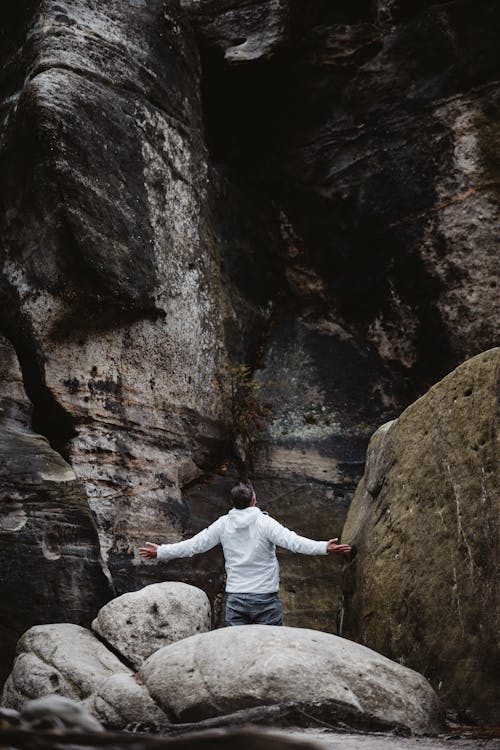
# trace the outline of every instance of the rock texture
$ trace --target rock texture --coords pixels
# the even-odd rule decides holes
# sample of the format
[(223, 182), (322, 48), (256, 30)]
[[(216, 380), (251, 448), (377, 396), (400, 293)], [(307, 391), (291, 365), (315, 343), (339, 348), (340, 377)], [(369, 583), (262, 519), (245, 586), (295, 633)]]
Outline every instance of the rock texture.
[(0, 683), (4, 680), (10, 670), (18, 636), (34, 624), (46, 621), (68, 620), (85, 625), (89, 624), (96, 607), (105, 603), (113, 593), (100, 554), (97, 530), (87, 500), (84, 488), (71, 467), (50, 445), (45, 437), (34, 432), (30, 423), (32, 408), (25, 392), (18, 361), (13, 348), (6, 339), (0, 336), (0, 573), (2, 605), (0, 609)]
[[(358, 480), (369, 435), (466, 358), (497, 344), (496, 229), (498, 221), (499, 4), (491, 0), (457, 0), (445, 3), (260, 0), (238, 4), (227, 0), (135, 1), (34, 0), (5, 9), (0, 32), (0, 333), (12, 343), (26, 388), (24, 409), (30, 434), (42, 435), (80, 481), (78, 503), (86, 508), (82, 485), (97, 523), (101, 554), (118, 595), (167, 578), (202, 586), (212, 602), (224, 584), (221, 553), (161, 566), (142, 563), (135, 549), (146, 540), (174, 541), (196, 532), (228, 506), (217, 470), (236, 454), (227, 374), (229, 362), (262, 368), (261, 394), (275, 416), (250, 470), (262, 501), (277, 518), (314, 537), (319, 525), (337, 535)], [(331, 629), (340, 579), (334, 568), (283, 558), (285, 616), (295, 624)], [(31, 544), (16, 569), (38, 582)], [(32, 609), (40, 619), (56, 619), (52, 596)], [(10, 643), (33, 621), (13, 624)], [(97, 591), (95, 612), (104, 601), (95, 582), (80, 588)], [(9, 588), (1, 600), (14, 612), (15, 601)], [(44, 532), (37, 529), (33, 537), (41, 547)], [(64, 616), (81, 623), (81, 612)]]
[(251, 625), (237, 628), (227, 628), (194, 636), (166, 647), (152, 655), (144, 664), (139, 673), (156, 702), (177, 721), (195, 720), (229, 713), (238, 709), (280, 703), (299, 703), (306, 700), (317, 705), (328, 704), (347, 715), (370, 715), (408, 728), (417, 733), (436, 731), (440, 725), (440, 712), (438, 699), (428, 684), (420, 675), (361, 646), (330, 634), (305, 629), (270, 626)]
[(130, 670), (113, 654), (88, 630), (77, 625), (66, 623), (35, 626), (26, 632), (18, 642), (16, 658), (12, 672), (5, 683), (2, 695), (2, 706), (19, 710), (31, 699), (39, 698), (54, 693), (66, 698), (80, 701), (88, 697), (98, 689), (106, 679), (117, 673), (128, 674)]
[[(360, 476), (369, 435), (462, 361), (498, 343), (497, 242), (494, 228), (498, 221), (498, 153), (499, 71), (494, 32), (500, 20), (498, 4), (484, 0), (480, 2), (425, 3), (337, 3), (314, 9), (302, 23), (299, 38), (277, 29), (283, 17), (283, 3), (255, 3), (230, 13), (222, 3), (187, 3), (203, 39), (204, 91), (208, 143), (219, 173), (224, 175), (218, 235), (224, 239), (222, 260), (238, 293), (238, 310), (248, 320), (256, 305), (257, 268), (270, 301), (269, 323), (254, 354), (264, 402), (271, 404), (273, 419), (254, 467), (255, 486), (269, 510), (313, 537), (319, 524), (337, 533)], [(334, 618), (328, 592), (335, 601), (338, 573), (284, 556), (282, 568), (286, 622), (330, 629)], [(229, 197), (237, 195), (240, 211), (253, 217), (255, 242), (243, 244), (225, 212)], [(260, 59), (245, 60), (245, 50), (256, 49), (260, 16)], [(222, 229), (232, 227), (232, 243)], [(267, 248), (263, 258), (256, 248)]]
[(448, 705), (459, 709), (467, 720), (498, 723), (498, 694), (500, 613), (499, 602), (499, 449), (498, 438), (500, 350), (495, 348), (464, 363), (394, 420), (376, 432), (370, 444), (365, 473), (349, 511), (343, 536), (358, 545), (358, 556), (345, 577), (345, 631), (349, 636), (425, 674)]
[[(2, 23), (1, 56), (0, 196), (2, 245), (0, 251), (0, 328), (12, 342), (22, 369), (32, 407), (32, 424), (68, 462), (67, 478), (82, 480), (97, 525), (101, 550), (118, 593), (169, 577), (206, 582), (210, 595), (219, 590), (222, 574), (220, 555), (212, 556), (201, 573), (185, 563), (165, 569), (141, 564), (135, 549), (147, 539), (178, 540), (189, 528), (189, 509), (181, 495), (181, 487), (201, 474), (225, 448), (225, 395), (217, 375), (225, 360), (218, 265), (208, 212), (206, 154), (202, 136), (198, 59), (193, 34), (182, 19), (176, 4), (111, 2), (100, 8), (86, 0), (68, 4), (41, 0), (7, 12)], [(61, 619), (47, 594), (36, 609), (41, 619)], [(97, 584), (80, 585), (97, 610), (104, 602)], [(22, 567), (26, 580), (35, 573), (36, 561), (24, 546)], [(17, 602), (8, 588), (1, 597), (13, 611)], [(11, 639), (15, 640), (29, 623), (15, 624)], [(67, 483), (66, 492), (78, 493), (75, 483)], [(62, 619), (82, 619), (68, 611)], [(37, 544), (43, 545), (42, 532), (36, 532)]]
[(126, 659), (133, 667), (138, 668), (148, 656), (162, 647), (200, 632), (210, 631), (211, 611), (209, 600), (203, 591), (187, 584), (176, 582), (166, 582), (147, 586), (139, 591), (128, 593), (114, 599), (101, 609), (92, 624), (92, 629)]
[[(390, 415), (398, 401), (394, 379), (382, 365), (373, 351), (361, 346), (349, 332), (339, 326), (301, 319), (294, 322), (283, 320), (270, 333), (264, 368), (256, 377), (262, 402), (272, 404), (272, 418), (256, 460), (255, 481), (260, 505), (281, 522), (300, 533), (315, 539), (332, 538), (340, 535), (349, 503), (362, 470), (368, 441), (380, 414)], [(334, 593), (340, 585), (341, 571), (338, 559), (299, 556), (283, 551), (279, 555), (282, 569), (281, 589), (286, 625), (307, 625), (332, 632), (335, 627), (337, 598)]]
[(97, 720), (80, 704), (73, 700), (56, 695), (51, 695), (29, 701), (23, 708), (20, 714), (21, 723), (34, 727), (38, 726), (47, 729), (53, 721), (53, 727), (57, 729), (64, 728), (88, 732), (102, 732), (103, 728)]
[(297, 39), (318, 13), (320, 2), (313, 0), (305, 8), (302, 3), (288, 0), (261, 0), (246, 4), (235, 4), (233, 0), (181, 0), (181, 5), (187, 12), (199, 34), (205, 43), (223, 51), (225, 60), (230, 64), (241, 63), (265, 59)]
[(108, 729), (135, 729), (139, 727), (144, 731), (158, 731), (168, 723), (166, 715), (152, 699), (147, 687), (136, 679), (135, 675), (124, 673), (116, 673), (103, 682), (82, 704), (92, 716)]
[[(314, 16), (311, 28), (304, 24), (302, 38), (264, 62), (229, 67), (208, 54), (206, 90), (209, 141), (215, 160), (238, 171), (238, 184), (266, 187), (283, 242), (274, 249), (281, 257), (289, 291), (303, 313), (339, 324), (373, 346), (384, 362), (402, 369), (417, 392), (445, 374), (460, 361), (493, 345), (497, 333), (494, 224), (498, 221), (498, 62), (494, 29), (498, 25), (500, 8), (490, 0), (477, 2), (426, 3), (424, 7), (411, 3), (334, 4)], [(217, 97), (216, 85), (225, 92)]]

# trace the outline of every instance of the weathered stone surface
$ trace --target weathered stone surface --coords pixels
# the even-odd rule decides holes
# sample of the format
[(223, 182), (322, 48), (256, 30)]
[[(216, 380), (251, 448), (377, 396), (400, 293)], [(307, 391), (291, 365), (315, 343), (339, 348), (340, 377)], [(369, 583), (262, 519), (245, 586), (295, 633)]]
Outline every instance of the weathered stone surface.
[(54, 693), (75, 700), (83, 700), (95, 692), (106, 679), (117, 673), (128, 674), (130, 670), (113, 654), (88, 630), (77, 625), (62, 623), (34, 626), (23, 635), (17, 646), (17, 654), (12, 671), (4, 685), (1, 702), (3, 706), (20, 709), (30, 700)]
[(408, 727), (416, 733), (435, 731), (440, 727), (439, 700), (424, 678), (412, 671), (362, 646), (330, 634), (305, 629), (270, 626), (252, 625), (214, 631), (189, 638), (166, 647), (152, 655), (144, 664), (139, 673), (156, 702), (179, 721), (194, 720), (228, 713), (244, 707), (307, 701), (333, 705), (349, 714), (367, 714)]
[[(374, 353), (359, 346), (352, 335), (338, 326), (301, 319), (292, 323), (286, 320), (274, 326), (269, 338), (265, 366), (256, 376), (260, 388), (259, 395), (263, 402), (272, 404), (272, 420), (266, 431), (256, 460), (255, 481), (260, 505), (281, 522), (308, 537), (318, 539), (340, 536), (346, 513), (362, 470), (367, 445), (380, 413), (390, 414), (398, 402), (394, 379)], [(286, 624), (312, 627), (329, 631), (334, 630), (341, 573), (338, 559), (298, 556), (284, 551), (280, 553), (281, 571), (281, 589)]]
[[(223, 373), (228, 357), (269, 369), (261, 384), (276, 417), (254, 471), (258, 493), (278, 519), (314, 537), (319, 525), (338, 534), (352, 489), (359, 477), (366, 438), (376, 425), (393, 417), (463, 359), (496, 344), (497, 334), (496, 227), (498, 223), (498, 3), (492, 1), (347, 3), (201, 0), (181, 2), (199, 37), (203, 76), (194, 35), (177, 2), (33, 0), (4, 9), (0, 39), (0, 329), (13, 343), (26, 385), (32, 432), (43, 435), (83, 482), (97, 521), (102, 552), (119, 594), (168, 577), (203, 586), (212, 601), (223, 585), (221, 552), (164, 566), (140, 564), (135, 549), (147, 539), (171, 542), (200, 530), (226, 502), (223, 491), (207, 478), (230, 454), (229, 404)], [(282, 564), (287, 616), (295, 623), (330, 628), (339, 577), (317, 561), (295, 558)], [(271, 386), (274, 377), (292, 384), (286, 396)], [(293, 415), (295, 435), (283, 434)], [(40, 618), (53, 615), (37, 601)], [(302, 394), (309, 410), (296, 407)]]
[[(85, 486), (97, 523), (102, 552), (119, 593), (159, 579), (166, 573), (160, 567), (141, 565), (135, 549), (147, 539), (178, 540), (189, 527), (189, 509), (181, 495), (181, 487), (199, 476), (225, 449), (225, 396), (217, 376), (226, 359), (221, 329), (219, 273), (208, 214), (206, 153), (202, 137), (198, 57), (193, 35), (182, 19), (176, 3), (106, 3), (106, 7), (84, 0), (68, 4), (39, 0), (24, 11), (8, 13), (2, 43), (2, 104), (1, 155), (2, 247), (0, 251), (0, 285), (4, 299), (0, 327), (10, 333), (27, 379), (40, 431), (63, 453)], [(221, 557), (212, 557), (213, 594), (221, 585)], [(185, 578), (203, 579), (187, 565)]]
[(178, 640), (210, 629), (211, 617), (210, 603), (205, 592), (193, 586), (178, 582), (165, 582), (147, 586), (136, 592), (130, 592), (112, 600), (101, 609), (92, 624), (92, 629), (124, 657), (134, 668), (139, 668), (145, 659), (155, 651)]
[(11, 670), (17, 640), (32, 624), (60, 619), (88, 626), (96, 607), (105, 603), (112, 593), (100, 555), (97, 531), (82, 484), (78, 481), (72, 468), (49, 444), (46, 438), (34, 432), (31, 426), (32, 406), (25, 392), (18, 361), (12, 346), (0, 335), (0, 577), (1, 587), (0, 628), (0, 684)]
[[(492, 1), (402, 6), (398, 3), (337, 4), (328, 7), (292, 48), (264, 64), (229, 67), (207, 57), (207, 127), (214, 156), (238, 174), (238, 187), (260, 183), (281, 218), (282, 242), (275, 250), (283, 260), (290, 293), (297, 306), (347, 329), (363, 344), (370, 343), (400, 378), (403, 373), (418, 394), (466, 358), (495, 344), (498, 331), (495, 271), (498, 198), (498, 61), (494, 29), (499, 23), (499, 6)], [(227, 94), (217, 97), (216, 80)]]
[(498, 723), (498, 696), (500, 612), (499, 605), (499, 451), (498, 437), (500, 349), (493, 349), (466, 362), (441, 381), (390, 425), (380, 429), (372, 439), (367, 458), (367, 469), (350, 508), (342, 538), (358, 545), (358, 556), (345, 577), (345, 633), (366, 644), (426, 675), (449, 706), (459, 709), (467, 719)]
[(104, 726), (108, 729), (125, 729), (139, 726), (144, 731), (159, 731), (168, 721), (167, 717), (152, 699), (145, 685), (138, 681), (133, 674), (117, 673), (103, 682), (83, 703), (86, 709)]
[(296, 39), (311, 22), (320, 4), (317, 0), (312, 0), (307, 5), (293, 0), (259, 0), (249, 3), (236, 3), (232, 0), (181, 0), (181, 4), (192, 20), (198, 32), (205, 42), (222, 50), (226, 61), (232, 64), (269, 58), (279, 50)]

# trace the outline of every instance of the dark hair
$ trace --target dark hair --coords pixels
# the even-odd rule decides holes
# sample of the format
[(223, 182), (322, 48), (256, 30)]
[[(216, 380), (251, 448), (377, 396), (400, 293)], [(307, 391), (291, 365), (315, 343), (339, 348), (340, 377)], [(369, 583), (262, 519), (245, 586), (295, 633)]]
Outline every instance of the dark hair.
[(239, 482), (231, 488), (231, 497), (234, 507), (238, 509), (242, 509), (250, 506), (254, 496), (254, 490), (250, 485), (243, 482)]

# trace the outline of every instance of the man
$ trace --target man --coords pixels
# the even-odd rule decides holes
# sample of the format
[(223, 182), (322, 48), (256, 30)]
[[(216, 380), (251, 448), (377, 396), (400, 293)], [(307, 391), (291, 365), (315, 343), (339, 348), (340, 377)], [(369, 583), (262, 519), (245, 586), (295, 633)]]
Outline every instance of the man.
[(344, 544), (337, 544), (338, 540), (316, 541), (300, 536), (283, 526), (256, 507), (257, 501), (252, 487), (241, 482), (232, 487), (231, 495), (234, 508), (191, 539), (176, 543), (159, 545), (149, 542), (138, 551), (141, 557), (168, 560), (180, 557), (189, 557), (208, 550), (221, 543), (224, 555), (227, 577), (226, 623), (230, 626), (242, 625), (255, 623), (273, 625), (282, 625), (282, 607), (278, 596), (279, 580), (279, 567), (275, 550), (278, 545), (294, 552), (312, 555), (329, 553), (347, 555), (351, 552), (351, 546)]

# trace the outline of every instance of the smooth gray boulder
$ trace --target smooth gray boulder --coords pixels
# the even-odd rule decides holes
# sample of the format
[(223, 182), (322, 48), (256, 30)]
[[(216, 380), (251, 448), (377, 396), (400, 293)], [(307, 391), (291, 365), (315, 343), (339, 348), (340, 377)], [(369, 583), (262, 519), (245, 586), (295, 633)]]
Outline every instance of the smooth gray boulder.
[(324, 632), (298, 628), (253, 625), (218, 630), (194, 636), (166, 647), (149, 657), (139, 672), (153, 698), (163, 710), (177, 721), (193, 721), (226, 714), (244, 708), (277, 704), (314, 703), (319, 709), (331, 707), (337, 721), (342, 719), (342, 711), (348, 719), (368, 717), (406, 727), (416, 734), (437, 732), (441, 725), (441, 707), (436, 694), (421, 675), (361, 645)]
[(164, 582), (150, 585), (138, 591), (127, 593), (112, 600), (101, 609), (92, 624), (92, 629), (137, 668), (154, 652), (165, 646), (198, 633), (208, 631), (211, 623), (211, 609), (207, 595), (199, 588), (180, 582)]
[(130, 673), (128, 669), (89, 630), (77, 625), (65, 623), (34, 626), (23, 635), (17, 644), (17, 654), (12, 671), (4, 686), (1, 701), (2, 706), (19, 710), (30, 700), (51, 694), (56, 694), (79, 701), (88, 697), (106, 680), (115, 673)]
[(165, 714), (156, 704), (151, 697), (145, 685), (136, 679), (135, 675), (122, 673), (116, 673), (100, 685), (98, 689), (82, 703), (94, 717), (108, 729), (115, 729), (120, 730), (135, 725), (139, 725), (149, 731), (158, 731), (168, 720)]

